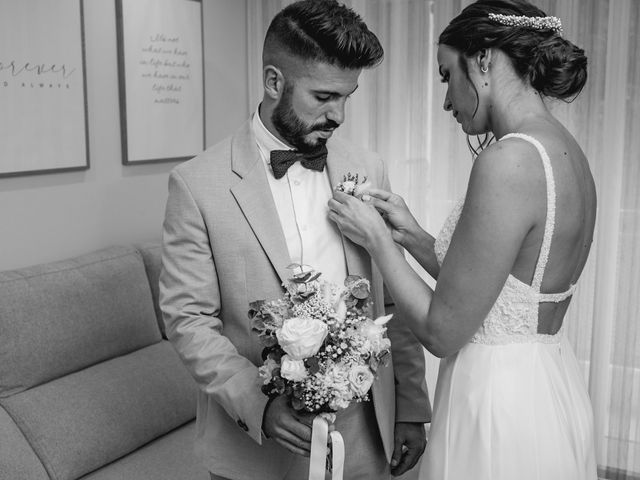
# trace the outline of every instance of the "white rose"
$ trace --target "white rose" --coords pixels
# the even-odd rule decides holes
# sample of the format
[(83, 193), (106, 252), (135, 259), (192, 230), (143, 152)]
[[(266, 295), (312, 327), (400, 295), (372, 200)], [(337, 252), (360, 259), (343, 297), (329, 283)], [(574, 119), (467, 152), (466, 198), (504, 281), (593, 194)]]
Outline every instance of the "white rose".
[(349, 381), (352, 389), (356, 396), (364, 396), (368, 392), (372, 385), (374, 378), (373, 374), (367, 366), (355, 366), (349, 373)]
[(318, 351), (324, 340), (328, 332), (326, 323), (316, 319), (295, 317), (287, 319), (283, 323), (282, 328), (276, 331), (277, 338), (280, 345), (286, 353), (296, 360), (302, 360), (312, 356)]
[(303, 361), (299, 360), (292, 359), (289, 355), (284, 355), (281, 360), (281, 366), (280, 375), (284, 378), (293, 381), (299, 381), (304, 380), (307, 376), (307, 371)]

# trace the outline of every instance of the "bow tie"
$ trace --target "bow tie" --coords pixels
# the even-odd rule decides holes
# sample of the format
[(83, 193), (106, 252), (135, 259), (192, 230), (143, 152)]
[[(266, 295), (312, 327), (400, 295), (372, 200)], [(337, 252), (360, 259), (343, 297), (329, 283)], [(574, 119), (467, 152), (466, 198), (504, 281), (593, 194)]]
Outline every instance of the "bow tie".
[(272, 170), (275, 178), (279, 179), (283, 177), (287, 171), (289, 167), (299, 160), (301, 165), (306, 168), (322, 172), (326, 163), (327, 151), (326, 145), (322, 145), (321, 147), (311, 152), (304, 153), (293, 150), (273, 150), (270, 154), (270, 161)]

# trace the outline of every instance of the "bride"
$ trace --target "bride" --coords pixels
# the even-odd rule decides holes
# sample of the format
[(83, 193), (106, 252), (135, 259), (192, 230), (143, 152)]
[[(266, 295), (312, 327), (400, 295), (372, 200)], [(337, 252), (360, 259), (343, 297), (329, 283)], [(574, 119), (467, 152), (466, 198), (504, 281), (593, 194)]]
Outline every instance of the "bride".
[[(444, 105), (468, 135), (489, 133), (499, 140), (480, 151), (474, 161), (466, 195), (454, 210), (436, 240), (418, 225), (399, 196), (380, 190), (366, 190), (360, 199), (337, 191), (329, 202), (330, 216), (344, 234), (367, 249), (380, 270), (400, 312), (395, 321), (406, 322), (423, 345), (441, 360), (429, 441), (425, 461), (429, 480), (498, 480), (517, 479), (572, 480), (596, 479), (592, 412), (582, 374), (560, 327), (591, 247), (596, 213), (596, 192), (587, 159), (571, 133), (546, 109), (545, 98), (573, 99), (581, 90), (587, 80), (585, 52), (562, 37), (561, 22), (522, 0), (480, 0), (464, 9), (440, 34), (438, 52), (439, 71), (448, 88)], [(405, 261), (398, 244), (408, 251), (438, 282), (433, 292)]]

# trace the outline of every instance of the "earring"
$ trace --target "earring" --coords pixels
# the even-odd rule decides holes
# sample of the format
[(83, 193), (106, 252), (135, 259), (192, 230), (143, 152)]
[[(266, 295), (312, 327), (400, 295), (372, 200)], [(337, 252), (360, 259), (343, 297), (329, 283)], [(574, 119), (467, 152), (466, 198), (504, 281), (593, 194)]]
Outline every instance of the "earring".
[(488, 66), (482, 66), (481, 68), (481, 72), (484, 73), (488, 73)]

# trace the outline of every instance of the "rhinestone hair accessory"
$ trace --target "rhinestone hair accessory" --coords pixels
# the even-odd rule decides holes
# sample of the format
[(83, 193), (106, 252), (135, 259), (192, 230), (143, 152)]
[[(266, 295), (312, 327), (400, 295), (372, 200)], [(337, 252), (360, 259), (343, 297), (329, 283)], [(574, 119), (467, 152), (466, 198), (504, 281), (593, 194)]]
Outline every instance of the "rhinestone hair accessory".
[(538, 30), (551, 30), (559, 34), (563, 33), (561, 21), (558, 17), (553, 16), (539, 17), (520, 16), (514, 15), (508, 15), (489, 13), (488, 15), (489, 19), (497, 22), (503, 25), (518, 27), (526, 27)]

